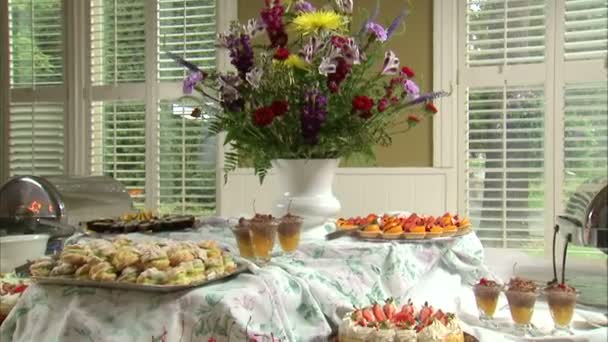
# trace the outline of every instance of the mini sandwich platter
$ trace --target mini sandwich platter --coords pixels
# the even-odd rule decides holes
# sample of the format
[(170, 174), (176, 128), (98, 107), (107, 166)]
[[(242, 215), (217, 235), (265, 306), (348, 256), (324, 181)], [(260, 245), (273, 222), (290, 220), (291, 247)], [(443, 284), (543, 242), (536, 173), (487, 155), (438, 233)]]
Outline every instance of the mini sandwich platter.
[(166, 239), (158, 239), (146, 241), (135, 241), (125, 237), (116, 237), (111, 241), (104, 239), (91, 239), (67, 246), (58, 255), (43, 257), (31, 263), (29, 269), (33, 281), (42, 284), (92, 287), (167, 293), (203, 286), (223, 280), (248, 270), (244, 264), (237, 263), (232, 255), (223, 249), (214, 241), (181, 241)]
[(345, 236), (351, 236), (358, 239), (366, 241), (381, 242), (393, 241), (398, 242), (416, 242), (447, 241), (459, 236), (467, 234), (471, 231), (469, 219), (447, 213), (441, 216), (419, 215), (414, 213), (412, 214), (398, 214), (392, 215), (386, 214), (382, 215), (370, 214), (365, 217), (356, 217), (345, 219), (341, 218), (336, 221), (337, 231), (327, 234), (326, 239), (330, 240)]

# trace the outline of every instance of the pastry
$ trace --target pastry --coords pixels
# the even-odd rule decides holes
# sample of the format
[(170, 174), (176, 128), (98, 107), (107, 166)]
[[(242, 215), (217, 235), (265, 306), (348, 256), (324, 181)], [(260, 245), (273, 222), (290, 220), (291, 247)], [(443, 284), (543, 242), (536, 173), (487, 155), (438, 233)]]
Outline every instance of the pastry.
[(138, 268), (132, 266), (124, 268), (121, 272), (120, 275), (116, 280), (119, 282), (128, 283), (136, 283), (139, 272)]
[(137, 278), (137, 282), (138, 284), (161, 285), (167, 283), (167, 275), (166, 273), (155, 268), (149, 268), (141, 273)]
[(187, 261), (191, 261), (195, 259), (195, 254), (191, 246), (181, 243), (174, 246), (170, 247), (167, 253), (171, 266), (176, 266), (183, 262)]
[(68, 276), (73, 275), (76, 270), (76, 266), (73, 264), (65, 262), (61, 262), (55, 266), (51, 271), (48, 276), (55, 277)]
[(140, 252), (136, 248), (129, 246), (124, 246), (119, 248), (112, 258), (111, 262), (114, 267), (119, 271), (127, 267), (132, 266), (136, 264), (140, 261)]
[(74, 274), (75, 278), (81, 280), (86, 280), (90, 279), (89, 276), (90, 269), (92, 266), (92, 265), (87, 263), (81, 266), (77, 269), (76, 270)]
[(167, 273), (167, 284), (172, 285), (186, 285), (190, 283), (191, 281), (189, 277), (188, 276), (187, 271), (184, 267), (178, 266), (170, 269)]
[(44, 257), (35, 261), (30, 267), (30, 272), (32, 276), (39, 277), (45, 277), (49, 275), (56, 263), (52, 258), (48, 257)]
[(228, 273), (232, 273), (236, 270), (237, 266), (232, 256), (232, 255), (227, 252), (222, 252), (222, 256), (224, 268), (224, 272)]
[(87, 248), (81, 245), (69, 245), (64, 248), (61, 254), (60, 258), (62, 262), (71, 264), (77, 266), (83, 265), (83, 264), (87, 263), (88, 256), (89, 252)]
[(91, 280), (100, 281), (113, 281), (117, 278), (116, 269), (108, 262), (101, 262), (91, 267), (89, 272), (89, 276)]
[(141, 259), (142, 269), (155, 268), (159, 270), (167, 270), (170, 266), (170, 261), (165, 251), (159, 247), (154, 245), (146, 245), (140, 247), (141, 255)]

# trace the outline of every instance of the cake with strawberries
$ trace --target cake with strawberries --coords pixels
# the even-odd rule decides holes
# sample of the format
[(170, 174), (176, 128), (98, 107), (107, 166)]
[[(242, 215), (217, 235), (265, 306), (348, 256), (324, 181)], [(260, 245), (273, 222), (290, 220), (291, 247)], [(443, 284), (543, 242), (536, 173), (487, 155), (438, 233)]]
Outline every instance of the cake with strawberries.
[(356, 308), (345, 316), (339, 328), (339, 342), (375, 341), (382, 342), (455, 342), (464, 341), (464, 334), (460, 326), (459, 320), (452, 313), (445, 313), (441, 310), (436, 310), (426, 302), (420, 309), (416, 308), (410, 300), (400, 308), (389, 297), (382, 306), (376, 302), (371, 306), (360, 309)]

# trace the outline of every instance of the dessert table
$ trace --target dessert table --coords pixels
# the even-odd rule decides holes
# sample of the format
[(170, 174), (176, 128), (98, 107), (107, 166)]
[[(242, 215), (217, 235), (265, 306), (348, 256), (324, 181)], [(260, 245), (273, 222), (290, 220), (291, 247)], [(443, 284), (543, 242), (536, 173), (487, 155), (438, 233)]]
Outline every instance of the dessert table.
[[(330, 223), (306, 233), (296, 254), (274, 256), (271, 263), (262, 268), (248, 262), (251, 273), (240, 274), (229, 280), (196, 289), (167, 294), (161, 294), (119, 290), (41, 285), (31, 285), (0, 328), (0, 341), (207, 341), (212, 337), (219, 341), (246, 341), (245, 336), (261, 335), (260, 341), (278, 339), (285, 341), (326, 341), (334, 334), (342, 318), (354, 306), (364, 306), (373, 301), (393, 297), (398, 302), (405, 302), (410, 297), (417, 301), (425, 300), (446, 310), (459, 311), (463, 289), (480, 277), (487, 274), (483, 260), (483, 249), (477, 236), (473, 233), (448, 241), (428, 243), (383, 243), (356, 241), (350, 237), (326, 242), (323, 234), (335, 228)], [(227, 226), (215, 223), (188, 233), (170, 233), (166, 236), (175, 239), (215, 239), (238, 255), (235, 240)], [(140, 234), (132, 234), (134, 238), (147, 238)], [(484, 329), (474, 329), (481, 336)]]

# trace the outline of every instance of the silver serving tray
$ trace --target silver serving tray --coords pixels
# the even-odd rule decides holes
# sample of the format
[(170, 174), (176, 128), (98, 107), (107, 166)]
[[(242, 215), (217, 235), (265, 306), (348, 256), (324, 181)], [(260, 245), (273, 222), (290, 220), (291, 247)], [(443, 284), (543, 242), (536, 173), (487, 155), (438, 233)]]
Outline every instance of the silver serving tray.
[(248, 271), (248, 267), (242, 264), (237, 266), (237, 268), (233, 273), (225, 274), (212, 280), (207, 280), (193, 283), (186, 285), (156, 285), (129, 283), (124, 283), (113, 281), (104, 282), (89, 280), (81, 280), (73, 278), (51, 277), (32, 277), (33, 281), (39, 284), (88, 287), (115, 289), (162, 293), (167, 293), (186, 290), (209, 285), (236, 275)]
[(415, 244), (424, 243), (429, 243), (444, 242), (451, 241), (463, 236), (470, 234), (472, 231), (470, 228), (468, 231), (462, 232), (458, 232), (451, 236), (440, 237), (426, 238), (428, 237), (413, 239), (408, 239), (401, 237), (396, 239), (392, 239), (379, 237), (366, 237), (355, 234), (352, 235), (353, 238), (358, 240), (370, 242), (377, 242), (384, 243), (388, 242), (405, 243), (417, 243)]

